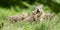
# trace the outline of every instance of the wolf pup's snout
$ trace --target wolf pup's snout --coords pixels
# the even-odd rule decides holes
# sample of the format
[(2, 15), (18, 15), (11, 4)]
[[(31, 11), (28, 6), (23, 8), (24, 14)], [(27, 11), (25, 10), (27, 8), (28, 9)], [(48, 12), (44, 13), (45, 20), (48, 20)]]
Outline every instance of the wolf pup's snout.
[(39, 13), (40, 12), (38, 8), (36, 13)]

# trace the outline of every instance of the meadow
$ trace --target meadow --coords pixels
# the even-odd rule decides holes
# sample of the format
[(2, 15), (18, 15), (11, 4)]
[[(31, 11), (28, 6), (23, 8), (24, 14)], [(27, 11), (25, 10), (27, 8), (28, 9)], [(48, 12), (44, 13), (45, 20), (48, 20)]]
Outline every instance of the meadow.
[[(8, 8), (0, 7), (0, 30), (60, 30), (60, 12), (55, 14), (55, 16), (49, 21), (36, 22), (31, 23), (29, 22), (25, 22), (21, 21), (16, 23), (9, 23), (9, 20), (6, 18), (9, 16), (18, 14), (25, 13), (29, 13), (34, 9), (35, 5), (30, 5), (25, 3), (25, 5), (26, 5), (30, 8), (24, 9), (19, 8), (19, 6), (14, 6), (16, 7), (10, 6), (10, 8)], [(50, 8), (48, 6), (44, 6), (44, 8), (43, 8), (45, 12), (51, 13), (55, 13), (53, 12), (52, 12)], [(24, 2), (23, 1), (23, 3), (24, 3)]]

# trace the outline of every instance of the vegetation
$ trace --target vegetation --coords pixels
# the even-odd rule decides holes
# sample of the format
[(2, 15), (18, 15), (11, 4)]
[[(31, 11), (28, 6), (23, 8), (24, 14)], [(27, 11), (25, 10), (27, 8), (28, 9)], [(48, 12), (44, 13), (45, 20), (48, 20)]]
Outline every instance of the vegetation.
[[(0, 0), (0, 30), (60, 30), (60, 0)], [(55, 13), (55, 16), (49, 21), (35, 22), (32, 23), (28, 22), (23, 22), (23, 21), (11, 24), (10, 22), (9, 24), (9, 20), (7, 18), (8, 16), (13, 15), (24, 13), (29, 13), (33, 10), (35, 6), (39, 5), (42, 4), (44, 5), (44, 8), (43, 8), (45, 12), (51, 13)]]

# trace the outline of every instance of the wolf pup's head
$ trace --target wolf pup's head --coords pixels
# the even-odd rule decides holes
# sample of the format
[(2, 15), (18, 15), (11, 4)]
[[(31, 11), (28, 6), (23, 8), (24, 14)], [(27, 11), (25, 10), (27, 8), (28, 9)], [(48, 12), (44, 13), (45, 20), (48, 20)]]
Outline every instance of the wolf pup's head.
[(36, 13), (39, 13), (43, 11), (43, 4), (40, 5), (35, 7)]

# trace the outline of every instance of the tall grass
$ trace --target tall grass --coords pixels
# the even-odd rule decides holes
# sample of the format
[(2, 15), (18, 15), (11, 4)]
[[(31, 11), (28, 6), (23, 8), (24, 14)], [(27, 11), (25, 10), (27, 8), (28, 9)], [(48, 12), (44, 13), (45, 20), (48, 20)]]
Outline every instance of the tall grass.
[[(59, 23), (60, 19), (60, 13), (55, 15), (51, 20), (47, 21), (45, 20), (41, 22), (32, 22), (34, 23), (20, 21), (21, 22), (13, 23), (13, 24), (8, 22), (10, 21), (6, 19), (8, 18), (6, 17), (13, 15), (24, 13), (29, 13), (34, 9), (32, 5), (30, 5), (28, 9), (20, 9), (18, 6), (14, 7), (12, 5), (10, 9), (6, 8), (4, 8), (0, 7), (0, 29), (3, 30), (60, 30), (60, 21)], [(45, 11), (50, 13), (51, 12), (48, 6), (45, 6), (44, 8), (44, 12)], [(3, 22), (4, 25), (2, 25)]]

